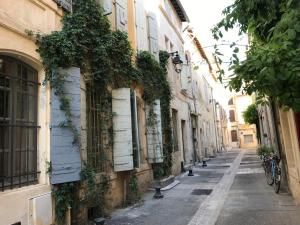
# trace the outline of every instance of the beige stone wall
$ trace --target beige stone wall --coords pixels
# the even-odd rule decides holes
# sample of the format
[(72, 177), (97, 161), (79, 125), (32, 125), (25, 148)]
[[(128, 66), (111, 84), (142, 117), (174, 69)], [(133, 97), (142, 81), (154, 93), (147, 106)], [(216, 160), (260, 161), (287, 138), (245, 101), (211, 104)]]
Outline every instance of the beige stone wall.
[[(24, 62), (30, 65), (37, 70), (40, 84), (44, 78), (44, 73), (39, 55), (36, 51), (36, 46), (33, 40), (30, 39), (25, 32), (25, 29), (43, 33), (49, 33), (54, 30), (60, 29), (60, 20), (62, 15), (62, 11), (53, 0), (2, 0), (0, 3), (0, 54), (8, 55)], [(38, 171), (40, 172), (38, 176), (38, 184), (22, 188), (0, 192), (0, 224), (6, 225), (20, 222), (24, 225), (34, 225), (36, 221), (32, 221), (31, 215), (32, 211), (31, 205), (32, 201), (31, 199), (50, 192), (49, 178), (46, 172), (46, 161), (50, 161), (50, 142), (49, 138), (50, 106), (50, 95), (49, 88), (41, 85), (38, 91), (38, 124), (40, 127), (38, 130)], [(53, 216), (50, 210), (46, 216)]]
[(287, 112), (282, 110), (279, 111), (280, 121), (280, 126), (279, 124), (281, 138), (282, 140), (282, 145), (285, 156), (286, 156), (287, 174), (289, 186), (291, 193), (298, 203), (300, 203), (300, 152), (298, 140), (296, 132), (296, 128), (294, 114), (292, 110)]

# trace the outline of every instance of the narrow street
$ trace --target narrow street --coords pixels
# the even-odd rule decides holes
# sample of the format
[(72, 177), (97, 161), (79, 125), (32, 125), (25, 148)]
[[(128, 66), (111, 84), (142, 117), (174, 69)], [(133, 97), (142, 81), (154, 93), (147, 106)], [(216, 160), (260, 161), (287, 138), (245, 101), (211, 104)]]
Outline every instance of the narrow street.
[(180, 183), (173, 188), (163, 192), (164, 198), (159, 200), (153, 199), (153, 191), (150, 191), (145, 194), (141, 203), (129, 208), (117, 210), (107, 222), (108, 225), (213, 225), (284, 225), (300, 225), (300, 207), (296, 206), (290, 195), (285, 193), (275, 194), (273, 188), (267, 185), (265, 180), (265, 176), (255, 150), (235, 150), (219, 154), (208, 162), (208, 166), (203, 168), (200, 164), (193, 168), (194, 176), (187, 176), (188, 172), (176, 178)]

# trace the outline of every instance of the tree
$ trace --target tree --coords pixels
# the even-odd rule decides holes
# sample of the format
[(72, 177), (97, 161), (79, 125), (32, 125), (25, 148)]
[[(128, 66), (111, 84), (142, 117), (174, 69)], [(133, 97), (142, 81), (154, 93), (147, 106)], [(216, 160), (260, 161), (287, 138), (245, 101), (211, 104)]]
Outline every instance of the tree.
[(246, 111), (243, 112), (243, 117), (245, 122), (249, 124), (257, 124), (258, 120), (258, 112), (256, 106), (256, 104), (252, 104), (247, 107)]
[(235, 73), (229, 83), (229, 89), (237, 91), (242, 91), (248, 94), (256, 93), (258, 103), (269, 97), (275, 100), (282, 106), (293, 109), (295, 111), (300, 111), (300, 27), (300, 0), (237, 0), (232, 4), (223, 10), (224, 17), (212, 30), (215, 40), (221, 39), (223, 35), (222, 32), (238, 26), (240, 34), (247, 33), (251, 41), (250, 45), (250, 49), (245, 60), (239, 61), (237, 56), (238, 48), (234, 42), (231, 46), (234, 50), (233, 56), (230, 63), (230, 69)]

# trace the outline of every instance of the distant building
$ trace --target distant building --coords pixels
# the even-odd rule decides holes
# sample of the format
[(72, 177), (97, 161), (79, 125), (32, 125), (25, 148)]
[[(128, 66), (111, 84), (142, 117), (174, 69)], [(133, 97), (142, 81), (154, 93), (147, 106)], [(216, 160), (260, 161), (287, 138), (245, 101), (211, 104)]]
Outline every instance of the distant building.
[(256, 126), (245, 123), (243, 116), (243, 112), (247, 109), (247, 107), (253, 103), (253, 98), (247, 95), (243, 95), (238, 93), (232, 96), (228, 102), (228, 114), (229, 118), (228, 118), (230, 142), (230, 146), (234, 148), (257, 148), (258, 144)]

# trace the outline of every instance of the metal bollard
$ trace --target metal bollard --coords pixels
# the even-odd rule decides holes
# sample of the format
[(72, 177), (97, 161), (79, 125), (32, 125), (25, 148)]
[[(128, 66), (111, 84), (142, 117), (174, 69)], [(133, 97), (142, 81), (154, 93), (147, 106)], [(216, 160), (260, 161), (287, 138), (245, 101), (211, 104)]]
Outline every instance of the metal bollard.
[(153, 197), (155, 199), (160, 199), (164, 197), (161, 193), (161, 188), (160, 187), (156, 187), (155, 189), (155, 193)]
[(194, 176), (192, 168), (190, 168), (189, 171), (188, 176)]

